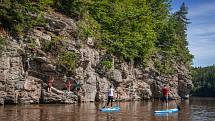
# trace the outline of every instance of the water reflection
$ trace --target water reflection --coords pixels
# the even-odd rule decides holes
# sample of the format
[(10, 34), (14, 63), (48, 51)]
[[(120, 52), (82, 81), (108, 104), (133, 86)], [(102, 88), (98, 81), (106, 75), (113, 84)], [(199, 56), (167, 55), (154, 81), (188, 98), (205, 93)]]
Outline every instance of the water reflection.
[[(180, 104), (181, 110), (180, 112), (171, 114), (163, 115), (155, 115), (153, 112), (156, 110), (160, 110), (164, 108), (161, 101), (157, 100), (151, 101), (129, 102), (125, 102), (115, 103), (115, 105), (119, 105), (121, 107), (121, 111), (116, 113), (105, 113), (99, 112), (99, 108), (105, 104), (99, 103), (87, 103), (79, 104), (63, 105), (59, 104), (47, 105), (10, 105), (0, 106), (0, 121), (211, 121), (215, 120), (215, 98), (195, 98), (190, 100), (182, 100)], [(171, 101), (169, 105), (170, 108), (175, 108), (176, 106), (175, 102)]]

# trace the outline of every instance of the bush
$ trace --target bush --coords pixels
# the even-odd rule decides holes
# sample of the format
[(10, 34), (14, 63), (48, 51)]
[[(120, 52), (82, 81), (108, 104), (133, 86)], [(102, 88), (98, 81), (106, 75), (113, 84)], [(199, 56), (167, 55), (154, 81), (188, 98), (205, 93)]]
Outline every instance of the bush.
[(159, 61), (161, 60), (155, 60), (154, 65), (157, 70), (162, 74), (168, 75), (172, 75), (175, 74), (175, 70), (172, 65), (170, 61), (171, 60), (165, 60)]
[(101, 65), (104, 67), (106, 67), (104, 68), (110, 70), (111, 69), (113, 65), (112, 61), (108, 60), (103, 60), (105, 61), (101, 61)]
[(2, 55), (3, 50), (4, 51), (6, 43), (6, 40), (5, 39), (0, 37), (0, 58)]
[[(36, 2), (32, 2), (28, 0), (1, 0), (0, 5), (0, 25), (1, 25), (8, 30), (10, 31), (12, 36), (16, 37), (21, 34), (25, 31), (30, 29), (39, 24), (41, 24), (41, 22), (45, 22), (43, 16), (41, 9), (45, 7), (46, 6), (42, 6), (42, 2), (41, 4)], [(52, 0), (40, 0), (40, 2), (43, 1), (51, 1)]]
[(63, 45), (61, 43), (62, 37), (56, 36), (54, 37), (52, 37), (51, 41), (49, 41), (45, 42), (44, 47), (43, 45), (43, 49), (45, 52), (49, 52), (53, 54), (51, 55), (57, 56), (59, 53), (60, 52), (64, 49)]
[(67, 68), (69, 73), (70, 71), (71, 73), (75, 71), (74, 70), (76, 66), (77, 54), (73, 52), (61, 52), (58, 56), (58, 64), (63, 65), (65, 65)]
[(85, 12), (87, 6), (86, 6), (85, 2), (87, 2), (87, 0), (57, 0), (54, 2), (56, 2), (55, 4), (58, 11), (71, 17), (77, 20), (80, 20)]

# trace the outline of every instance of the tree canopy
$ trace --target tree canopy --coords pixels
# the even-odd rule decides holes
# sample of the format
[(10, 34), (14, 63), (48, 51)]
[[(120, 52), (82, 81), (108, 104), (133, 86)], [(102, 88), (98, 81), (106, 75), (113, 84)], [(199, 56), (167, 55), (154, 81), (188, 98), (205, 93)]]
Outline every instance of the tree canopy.
[(125, 61), (133, 61), (137, 63), (141, 63), (144, 67), (147, 66), (152, 57), (156, 55), (160, 55), (163, 57), (155, 61), (155, 66), (163, 73), (169, 74), (169, 73), (173, 72), (172, 67), (173, 62), (178, 63), (182, 63), (190, 66), (192, 61), (192, 57), (187, 47), (188, 43), (186, 39), (187, 24), (190, 23), (186, 17), (188, 10), (184, 2), (179, 10), (172, 14), (170, 12), (170, 4), (171, 0), (0, 0), (0, 25), (8, 29), (12, 33), (19, 34), (37, 25), (42, 23), (43, 19), (41, 19), (46, 11), (50, 9), (60, 12), (75, 19), (79, 28), (76, 37), (81, 38), (91, 37), (95, 38), (97, 44), (96, 47), (100, 49), (105, 49), (109, 53), (114, 55)]
[(192, 75), (194, 87), (192, 92), (194, 96), (215, 96), (215, 65), (211, 66), (205, 67), (197, 67), (193, 68)]

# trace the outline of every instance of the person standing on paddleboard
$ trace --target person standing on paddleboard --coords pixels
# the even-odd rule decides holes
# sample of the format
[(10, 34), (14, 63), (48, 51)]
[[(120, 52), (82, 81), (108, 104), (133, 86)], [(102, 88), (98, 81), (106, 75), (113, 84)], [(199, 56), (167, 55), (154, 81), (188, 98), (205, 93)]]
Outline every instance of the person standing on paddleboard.
[(111, 85), (110, 88), (108, 90), (108, 101), (106, 106), (108, 107), (109, 105), (110, 102), (111, 104), (111, 108), (112, 106), (113, 98), (114, 94), (114, 90)]
[(163, 97), (162, 98), (163, 102), (167, 103), (166, 104), (166, 108), (168, 108), (168, 101), (169, 89), (165, 84), (164, 87), (162, 89), (162, 93)]

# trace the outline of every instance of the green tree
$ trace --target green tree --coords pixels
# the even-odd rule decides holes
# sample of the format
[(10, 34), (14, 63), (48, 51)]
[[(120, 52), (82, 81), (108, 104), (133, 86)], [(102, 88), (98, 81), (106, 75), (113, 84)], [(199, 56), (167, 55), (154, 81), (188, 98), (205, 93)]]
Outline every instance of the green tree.
[(187, 45), (188, 45), (186, 32), (187, 28), (187, 24), (189, 24), (188, 20), (186, 16), (188, 12), (188, 8), (186, 7), (184, 3), (181, 6), (179, 11), (177, 11), (173, 14), (172, 15), (170, 14), (158, 24), (157, 25), (156, 31), (157, 33), (157, 38), (156, 47), (158, 50), (159, 55), (162, 55), (162, 58), (158, 61), (162, 61), (156, 63), (161, 63), (161, 64), (158, 69), (162, 72), (166, 74), (170, 74), (174, 73), (173, 65), (175, 62), (178, 63), (183, 63), (187, 65), (187, 67), (190, 67), (191, 65), (193, 56), (190, 54)]
[[(17, 37), (25, 31), (26, 31), (32, 28), (39, 23), (41, 23), (40, 24), (44, 22), (42, 18), (43, 18), (43, 15), (41, 10), (40, 9), (42, 8), (41, 4), (35, 3), (37, 2), (32, 2), (29, 0), (1, 0), (0, 3), (0, 25), (6, 29), (7, 29), (7, 31), (11, 33), (12, 36)], [(46, 0), (42, 0), (40, 1), (44, 1)], [(34, 16), (35, 14), (36, 16), (36, 17)]]
[[(183, 3), (180, 10), (170, 15), (170, 4), (171, 0), (33, 0), (35, 1), (27, 0), (0, 0), (0, 24), (15, 36), (20, 33), (27, 31), (40, 23), (43, 19), (43, 13), (50, 9), (50, 8), (75, 19), (79, 28), (76, 34), (76, 38), (83, 40), (88, 37), (92, 37), (96, 39), (96, 47), (100, 49), (105, 49), (107, 54), (112, 54), (122, 60), (131, 61), (142, 66), (146, 66), (155, 56), (159, 59), (155, 62), (159, 71), (165, 74), (171, 74), (174, 72), (173, 65), (175, 63), (186, 63), (188, 68), (191, 64), (192, 57), (187, 47), (186, 33), (188, 21), (187, 17), (186, 17), (188, 9)], [(45, 47), (42, 48), (48, 51), (54, 52), (56, 56), (65, 49), (59, 44), (61, 40), (57, 41), (52, 40), (50, 43), (46, 43)], [(105, 64), (110, 65), (107, 61)]]
[(122, 59), (129, 60), (127, 61), (136, 60), (144, 60), (148, 59), (154, 48), (154, 41), (156, 41), (156, 35), (153, 29), (154, 27), (153, 21), (153, 17), (151, 16), (151, 12), (147, 3), (145, 0), (126, 0), (122, 1), (118, 0), (116, 1), (106, 0), (101, 1), (94, 1), (90, 9), (90, 13), (93, 18), (100, 24), (101, 30), (101, 38), (102, 44), (109, 52), (114, 54), (118, 56)]
[(199, 96), (215, 96), (215, 65), (211, 66), (205, 67), (199, 67), (193, 68), (192, 75), (194, 87), (192, 93), (194, 94), (192, 95)]
[(191, 61), (193, 57), (189, 52), (188, 48), (187, 45), (188, 47), (188, 42), (186, 41), (187, 37), (186, 39), (187, 35), (186, 32), (187, 28), (187, 24), (191, 23), (187, 21), (190, 19), (187, 19), (186, 15), (188, 14), (188, 7), (183, 3), (181, 6), (179, 11), (178, 11), (174, 14), (173, 15), (174, 18), (172, 19), (175, 19), (175, 30), (176, 36), (178, 40), (176, 44), (174, 45), (177, 45), (176, 54), (176, 55), (181, 62), (182, 60), (185, 64), (187, 62), (191, 62)]

